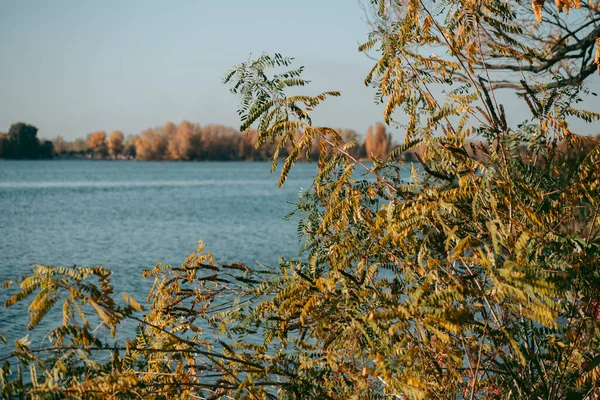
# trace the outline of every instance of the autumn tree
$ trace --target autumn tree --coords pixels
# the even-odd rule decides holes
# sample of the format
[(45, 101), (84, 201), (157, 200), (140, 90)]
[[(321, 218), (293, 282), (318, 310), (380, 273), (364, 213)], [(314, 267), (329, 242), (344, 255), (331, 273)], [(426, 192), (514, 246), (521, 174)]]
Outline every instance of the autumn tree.
[(177, 131), (177, 125), (176, 125), (170, 121), (166, 123), (162, 129), (162, 134), (169, 138), (175, 135)]
[(272, 154), (272, 153), (266, 144), (259, 146), (256, 145), (258, 136), (257, 130), (251, 129), (246, 132), (240, 137), (237, 152), (238, 158), (242, 160), (258, 161), (262, 161), (269, 160)]
[(106, 135), (105, 131), (98, 131), (88, 135), (87, 139), (87, 143), (92, 152), (101, 156), (105, 155), (107, 150), (106, 145)]
[(380, 123), (376, 123), (374, 131), (372, 127), (369, 127), (366, 135), (364, 145), (367, 156), (382, 159), (386, 157), (390, 149), (391, 143), (391, 134), (387, 133), (384, 125)]
[(154, 129), (150, 128), (143, 131), (135, 141), (135, 145), (136, 159), (144, 161), (145, 160), (162, 160), (164, 158), (168, 144), (168, 136), (166, 136), (160, 128)]
[(169, 141), (167, 150), (169, 159), (177, 161), (184, 160), (189, 160), (191, 155), (193, 134), (192, 125), (187, 121), (182, 121), (178, 127), (173, 130), (168, 126), (165, 127), (165, 132), (168, 136)]
[[(399, 63), (392, 67), (397, 78), (410, 79), (413, 72), (418, 71), (420, 76), (429, 75), (445, 79), (451, 76), (454, 81), (460, 80), (471, 84), (481, 76), (491, 88), (509, 88), (524, 91), (523, 81), (529, 82), (530, 87), (540, 89), (548, 89), (579, 85), (598, 69), (600, 27), (598, 23), (600, 12), (597, 2), (574, 0), (544, 0), (499, 2), (477, 1), (469, 3), (462, 1), (447, 1), (437, 7), (428, 2), (386, 1), (383, 8), (365, 6), (373, 28), (370, 39), (361, 50), (368, 50), (375, 41), (381, 40), (383, 53), (382, 62), (395, 58)], [(414, 18), (414, 32), (405, 31), (395, 40), (389, 40), (398, 32), (393, 22)], [(384, 4), (378, 1), (372, 3)]]
[(237, 156), (236, 152), (239, 147), (240, 136), (234, 129), (215, 124), (203, 125), (200, 133), (201, 137), (201, 158), (204, 159), (222, 160), (235, 159)]
[(120, 155), (123, 150), (124, 146), (124, 134), (120, 131), (116, 130), (111, 133), (108, 138), (107, 145), (108, 154), (113, 158), (115, 158)]

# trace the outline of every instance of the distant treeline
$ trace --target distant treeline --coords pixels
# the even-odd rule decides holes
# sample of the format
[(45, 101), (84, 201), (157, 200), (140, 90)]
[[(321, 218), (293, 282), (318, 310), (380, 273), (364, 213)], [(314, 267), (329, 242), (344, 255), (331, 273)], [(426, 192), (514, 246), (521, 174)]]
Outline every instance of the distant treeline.
[[(120, 130), (108, 134), (104, 131), (92, 132), (85, 140), (79, 139), (69, 143), (60, 137), (53, 139), (54, 150), (57, 155), (82, 156), (93, 158), (184, 161), (189, 160), (241, 160), (256, 161), (269, 160), (275, 151), (275, 145), (268, 143), (256, 149), (257, 131), (251, 130), (243, 134), (232, 128), (221, 125), (201, 125), (183, 120), (179, 125), (169, 122), (161, 127), (147, 129), (136, 135), (131, 135), (126, 138)], [(374, 128), (369, 129), (363, 140), (357, 132), (347, 129), (339, 130), (344, 142), (355, 141), (356, 145), (351, 150), (354, 156), (361, 158), (372, 153), (378, 156), (384, 156), (389, 152), (391, 145), (391, 136), (386, 130), (384, 124), (376, 124)], [(320, 144), (315, 140), (310, 153), (310, 157), (318, 157)], [(280, 153), (283, 158), (291, 150), (291, 146)]]
[[(190, 160), (241, 160), (256, 161), (269, 160), (275, 151), (275, 145), (268, 143), (256, 149), (257, 132), (252, 130), (243, 134), (232, 128), (221, 125), (209, 125), (201, 126), (197, 123), (183, 121), (178, 125), (169, 122), (163, 126), (144, 130), (139, 134), (126, 136), (118, 130), (108, 134), (104, 131), (93, 132), (86, 137), (68, 141), (59, 136), (43, 144), (44, 150), (43, 157), (106, 159), (165, 160), (181, 161)], [(355, 158), (385, 157), (392, 148), (391, 136), (383, 124), (377, 123), (362, 136), (352, 129), (338, 129), (344, 142), (356, 142), (349, 151)], [(31, 152), (14, 152), (12, 149), (17, 147), (2, 145), (0, 149), (0, 158), (40, 158)], [(30, 125), (20, 123), (12, 125), (8, 134), (0, 134), (1, 143), (12, 143), (13, 127), (28, 127), (26, 131), (35, 138), (38, 129)], [(312, 159), (318, 157), (320, 149), (320, 142), (315, 139), (309, 155)], [(279, 153), (282, 158), (292, 150), (290, 146)]]
[[(144, 130), (139, 134), (126, 136), (118, 130), (108, 134), (104, 131), (98, 131), (72, 141), (66, 141), (60, 135), (50, 141), (37, 139), (38, 128), (24, 123), (16, 123), (11, 126), (8, 133), (0, 133), (0, 158), (10, 159), (33, 158), (133, 159), (145, 161), (230, 160), (263, 161), (269, 160), (275, 151), (275, 145), (267, 143), (256, 149), (257, 131), (251, 130), (243, 134), (232, 128), (221, 125), (201, 125), (183, 120), (179, 125), (169, 122), (163, 126)], [(377, 123), (362, 136), (352, 129), (337, 129), (344, 143), (356, 143), (348, 151), (355, 159), (385, 158), (397, 146), (392, 141), (391, 135), (383, 124)], [(557, 151), (575, 163), (581, 160), (596, 144), (600, 143), (600, 134), (595, 137), (583, 137), (583, 147), (577, 150), (564, 148), (562, 144), (557, 144)], [(472, 158), (485, 157), (485, 144), (473, 142), (465, 148)], [(408, 160), (415, 160), (424, 153), (421, 145), (399, 156)], [(318, 158), (321, 144), (315, 139), (308, 155), (313, 159)], [(291, 145), (279, 152), (281, 157), (286, 157), (291, 150)], [(523, 156), (527, 155), (528, 149), (519, 147), (519, 153)], [(307, 154), (302, 154), (300, 159), (306, 159)]]

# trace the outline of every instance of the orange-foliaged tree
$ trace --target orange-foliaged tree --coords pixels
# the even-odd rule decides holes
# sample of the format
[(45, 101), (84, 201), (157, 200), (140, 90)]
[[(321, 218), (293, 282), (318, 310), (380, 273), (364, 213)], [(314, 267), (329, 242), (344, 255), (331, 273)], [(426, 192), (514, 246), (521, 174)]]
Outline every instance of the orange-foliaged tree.
[[(177, 161), (182, 160), (189, 160), (192, 147), (193, 132), (191, 124), (187, 121), (182, 121), (178, 127), (171, 132), (168, 133), (169, 141), (167, 150), (170, 159)], [(165, 133), (167, 132), (167, 128), (165, 126)]]
[(370, 157), (375, 157), (379, 159), (384, 159), (388, 154), (390, 150), (391, 144), (391, 135), (387, 133), (384, 125), (378, 122), (373, 130), (372, 126), (368, 129), (364, 144), (366, 153)]
[(121, 154), (124, 148), (124, 134), (120, 131), (116, 130), (111, 133), (108, 138), (107, 143), (107, 147), (108, 153), (112, 158), (116, 158), (117, 156)]
[(90, 149), (95, 153), (102, 155), (106, 154), (106, 133), (103, 131), (97, 131), (88, 135), (87, 142)]
[(136, 158), (143, 161), (146, 160), (163, 160), (168, 144), (168, 136), (164, 134), (160, 128), (152, 129), (154, 128), (149, 128), (144, 130), (135, 141), (135, 146)]

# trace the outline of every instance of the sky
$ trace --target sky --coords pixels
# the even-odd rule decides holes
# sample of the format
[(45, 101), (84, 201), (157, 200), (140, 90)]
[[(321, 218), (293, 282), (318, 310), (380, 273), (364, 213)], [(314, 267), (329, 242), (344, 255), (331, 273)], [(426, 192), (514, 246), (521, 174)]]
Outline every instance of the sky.
[(93, 131), (121, 129), (126, 133), (137, 133), (146, 128), (187, 120), (203, 125), (213, 123), (238, 127), (237, 99), (222, 82), (222, 78), (232, 66), (264, 52), (294, 56), (298, 65), (306, 65), (306, 78), (314, 82), (306, 90), (312, 94), (326, 90), (341, 90), (344, 96), (324, 106), (315, 122), (324, 125), (353, 128), (361, 132), (380, 119), (381, 109), (373, 103), (373, 91), (362, 84), (372, 62), (356, 49), (368, 34), (363, 11), (356, 0), (305, 0), (301, 2), (284, 0), (224, 1), (190, 0), (166, 1), (142, 0), (115, 1), (59, 0), (0, 0), (0, 131), (6, 131), (12, 122), (23, 121), (39, 127), (39, 136), (49, 138), (60, 135), (67, 139), (84, 136)]
[[(363, 81), (374, 61), (357, 51), (358, 45), (366, 40), (369, 30), (359, 0), (230, 0), (226, 1), (192, 0), (163, 1), (155, 0), (102, 1), (82, 0), (0, 0), (0, 131), (7, 131), (11, 123), (20, 121), (38, 126), (40, 138), (52, 138), (59, 135), (69, 140), (100, 130), (110, 131), (118, 129), (127, 134), (135, 134), (147, 128), (185, 120), (206, 124), (222, 124), (238, 128), (237, 100), (222, 83), (223, 76), (234, 65), (264, 52), (296, 57), (297, 64), (306, 66), (305, 78), (314, 81), (307, 89), (308, 94), (340, 89), (343, 97), (328, 100), (314, 117), (315, 124), (354, 129), (363, 134), (369, 126), (382, 119), (383, 107), (373, 102), (374, 90), (364, 86)], [(396, 132), (396, 139), (404, 138), (402, 133)]]

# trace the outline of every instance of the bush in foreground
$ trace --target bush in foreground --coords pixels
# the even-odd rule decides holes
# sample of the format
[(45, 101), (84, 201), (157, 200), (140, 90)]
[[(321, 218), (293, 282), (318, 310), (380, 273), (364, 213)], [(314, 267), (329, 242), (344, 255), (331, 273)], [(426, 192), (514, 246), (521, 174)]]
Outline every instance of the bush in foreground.
[[(292, 147), (284, 163), (279, 181), (282, 185), (293, 163), (318, 140), (321, 146), (317, 177), (298, 203), (304, 260), (288, 260), (276, 268), (220, 265), (200, 246), (179, 268), (159, 265), (143, 274), (154, 281), (145, 312), (136, 300), (124, 294), (122, 306), (114, 298), (109, 271), (99, 268), (36, 267), (7, 305), (32, 297), (30, 329), (36, 326), (52, 306), (62, 307), (63, 322), (50, 333), (54, 346), (38, 350), (21, 339), (0, 373), (3, 396), (163, 398), (470, 398), (594, 399), (600, 395), (600, 235), (600, 147), (594, 147), (577, 160), (559, 155), (559, 145), (578, 149), (582, 140), (568, 129), (567, 117), (574, 115), (593, 122), (599, 115), (571, 107), (586, 91), (582, 85), (592, 61), (598, 11), (591, 3), (558, 1), (556, 7), (535, 0), (531, 11), (519, 2), (445, 1), (433, 8), (415, 0), (402, 3), (381, 1), (373, 15), (374, 32), (362, 50), (379, 47), (381, 57), (367, 78), (385, 104), (384, 116), (389, 124), (399, 109), (407, 116), (406, 142), (385, 158), (365, 164), (354, 158), (335, 130), (313, 125), (309, 112), (333, 93), (287, 97), (284, 89), (307, 84), (288, 58), (264, 55), (234, 68), (225, 79), (241, 97), (242, 131), (257, 125), (257, 145), (272, 141), (279, 148)], [(493, 92), (498, 87), (518, 87), (532, 119), (512, 128)], [(124, 343), (103, 340), (86, 315), (90, 314), (114, 334), (124, 319), (139, 322), (137, 337)], [(532, 72), (530, 83), (495, 79), (492, 71), (526, 60), (523, 73)], [(557, 10), (582, 7), (580, 28), (568, 28)], [(396, 156), (419, 145), (418, 166), (405, 165)], [(446, 56), (424, 56), (418, 51), (435, 47), (446, 48)], [(565, 28), (544, 37), (546, 26)], [(497, 52), (510, 61), (494, 65)], [(474, 136), (484, 140), (482, 145), (466, 144)], [(584, 49), (585, 58), (570, 56)], [(30, 383), (21, 368), (29, 368)], [(401, 179), (408, 168), (411, 179)]]

